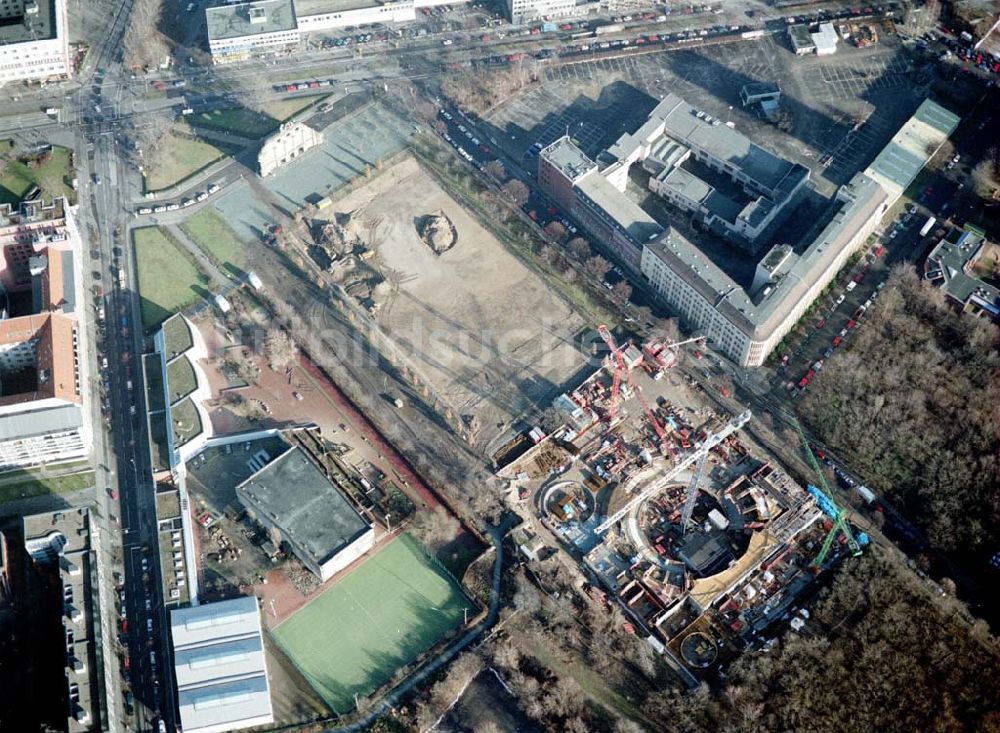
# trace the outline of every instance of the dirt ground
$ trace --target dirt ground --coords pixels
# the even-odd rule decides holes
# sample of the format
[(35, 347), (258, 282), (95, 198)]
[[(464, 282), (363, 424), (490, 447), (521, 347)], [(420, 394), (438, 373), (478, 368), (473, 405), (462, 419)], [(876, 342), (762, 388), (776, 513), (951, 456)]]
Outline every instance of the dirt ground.
[(506, 733), (539, 733), (542, 729), (519, 708), (516, 697), (509, 693), (493, 672), (488, 669), (478, 675), (469, 686), (460, 699), (444, 718), (436, 729), (442, 733), (472, 733), (485, 729), (492, 723), (494, 730)]
[[(371, 262), (392, 286), (378, 315), (379, 323), (399, 347), (417, 373), (457, 415), (476, 415), (484, 429), (480, 439), (489, 440), (494, 425), (504, 423), (530, 407), (555, 397), (563, 380), (579, 367), (582, 356), (573, 343), (573, 337), (585, 324), (568, 306), (548, 291), (542, 281), (510, 253), (435, 182), (413, 159), (407, 158), (368, 184), (335, 203), (335, 210), (368, 220), (381, 219), (377, 248), (378, 258)], [(453, 248), (437, 256), (420, 238), (416, 227), (420, 218), (441, 210), (457, 230), (457, 241)]]

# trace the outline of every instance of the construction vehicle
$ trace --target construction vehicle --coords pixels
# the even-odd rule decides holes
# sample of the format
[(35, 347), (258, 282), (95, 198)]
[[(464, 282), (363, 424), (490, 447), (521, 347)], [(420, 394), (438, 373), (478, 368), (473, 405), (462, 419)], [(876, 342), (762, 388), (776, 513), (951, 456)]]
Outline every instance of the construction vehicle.
[(267, 226), (266, 230), (262, 235), (262, 240), (265, 245), (276, 246), (278, 238), (282, 235), (282, 227), (277, 224), (272, 224)]
[(845, 542), (852, 555), (856, 557), (862, 555), (862, 546), (867, 545), (870, 539), (862, 532), (856, 537), (850, 527), (845, 511), (839, 508), (833, 499), (832, 494), (815, 454), (798, 421), (793, 419), (794, 426), (800, 438), (801, 444), (809, 463), (813, 469), (822, 488), (811, 485), (807, 485), (807, 491), (815, 497), (818, 508), (833, 521), (819, 552), (810, 564), (815, 573), (820, 571), (837, 537), (842, 534)]

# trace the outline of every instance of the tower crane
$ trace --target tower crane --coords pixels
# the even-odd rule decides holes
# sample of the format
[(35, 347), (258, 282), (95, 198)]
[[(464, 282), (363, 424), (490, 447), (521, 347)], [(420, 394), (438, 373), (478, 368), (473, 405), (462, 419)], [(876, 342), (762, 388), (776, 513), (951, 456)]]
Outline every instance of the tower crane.
[(661, 444), (661, 450), (666, 444), (667, 435), (652, 411), (641, 392), (635, 383), (622, 355), (622, 348), (618, 346), (608, 328), (604, 325), (598, 325), (598, 332), (610, 350), (615, 363), (615, 369), (613, 377), (611, 399), (609, 407), (609, 420), (614, 420), (617, 409), (617, 402), (621, 381), (623, 375), (642, 406)]
[(705, 451), (699, 459), (692, 479), (688, 487), (682, 511), (680, 524), (682, 534), (686, 533), (692, 517), (698, 494), (698, 488), (707, 463), (708, 451)]
[(749, 422), (751, 415), (751, 411), (747, 410), (732, 419), (718, 432), (707, 435), (704, 441), (671, 468), (602, 522), (594, 531), (601, 535), (640, 504), (663, 489), (681, 473), (697, 462), (707, 456), (710, 450), (721, 443)]
[(862, 555), (862, 545), (868, 543), (868, 537), (863, 532), (856, 538), (847, 521), (846, 513), (837, 506), (818, 462), (798, 421), (793, 418), (792, 421), (800, 439), (801, 444), (822, 488), (810, 485), (806, 489), (816, 497), (819, 508), (834, 522), (811, 565), (814, 571), (820, 570), (837, 536), (842, 533), (853, 556)]

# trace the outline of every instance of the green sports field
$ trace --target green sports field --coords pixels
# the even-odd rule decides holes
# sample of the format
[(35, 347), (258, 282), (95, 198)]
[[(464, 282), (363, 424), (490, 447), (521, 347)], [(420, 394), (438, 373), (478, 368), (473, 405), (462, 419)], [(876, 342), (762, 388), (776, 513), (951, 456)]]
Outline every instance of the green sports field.
[(397, 668), (411, 661), (443, 637), (445, 633), (462, 622), (464, 608), (474, 608), (455, 582), (429, 559), (418, 542), (405, 534), (368, 559), (272, 631), (274, 639), (334, 711), (342, 713), (353, 707), (353, 694), (367, 695), (387, 681)]

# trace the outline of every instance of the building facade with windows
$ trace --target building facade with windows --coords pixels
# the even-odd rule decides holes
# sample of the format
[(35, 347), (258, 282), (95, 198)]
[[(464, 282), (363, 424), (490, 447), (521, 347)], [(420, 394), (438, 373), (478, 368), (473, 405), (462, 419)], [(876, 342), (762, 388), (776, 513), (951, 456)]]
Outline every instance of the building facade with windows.
[(47, 205), (39, 201), (23, 202), (16, 211), (9, 204), (0, 208), (0, 390), (0, 469), (55, 463), (85, 458), (90, 451), (91, 431), (83, 409), (83, 389), (87, 350), (78, 316), (83, 297), (80, 268), (80, 241), (70, 207), (60, 198)]
[(300, 35), (293, 0), (257, 0), (251, 2), (205, 8), (209, 47), (214, 63), (219, 64), (238, 62), (262, 53), (278, 52), (291, 49), (300, 43)]
[(744, 367), (760, 366), (845, 264), (850, 256), (861, 247), (878, 224), (888, 207), (886, 193), (872, 178), (860, 173), (838, 190), (833, 205), (834, 213), (828, 224), (800, 255), (787, 245), (776, 245), (758, 264), (753, 284), (748, 290), (740, 286), (696, 247), (675, 231), (642, 248), (641, 275), (662, 301), (678, 314), (686, 328), (706, 336), (713, 346)]
[(64, 78), (70, 73), (70, 64), (66, 0), (0, 0), (0, 86), (14, 81), (43, 81)]
[(508, 17), (512, 23), (517, 24), (527, 23), (539, 20), (547, 20), (570, 17), (587, 12), (588, 7), (597, 8), (595, 3), (583, 4), (582, 11), (575, 0), (507, 0), (506, 6)]

